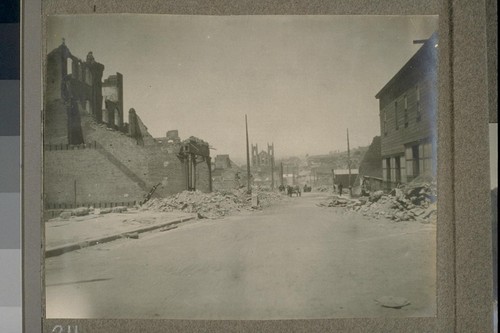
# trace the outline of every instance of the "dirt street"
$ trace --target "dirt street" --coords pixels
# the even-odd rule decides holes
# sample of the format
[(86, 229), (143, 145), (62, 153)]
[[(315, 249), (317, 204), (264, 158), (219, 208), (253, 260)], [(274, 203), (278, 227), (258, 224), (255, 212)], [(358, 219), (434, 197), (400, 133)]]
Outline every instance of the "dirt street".
[[(341, 208), (317, 207), (316, 203), (325, 199), (326, 194), (304, 193), (302, 197), (287, 198), (262, 211), (250, 212), (215, 220), (204, 219), (179, 225), (176, 229), (163, 232), (159, 230), (143, 234), (137, 239), (122, 239), (46, 259), (47, 318), (157, 318), (180, 319), (260, 319), (321, 318), (434, 316), (436, 311), (435, 283), (436, 225), (414, 222), (393, 222), (388, 220), (367, 218), (356, 212), (347, 213)], [(373, 300), (383, 296), (405, 297), (411, 304), (399, 309), (385, 308)]]

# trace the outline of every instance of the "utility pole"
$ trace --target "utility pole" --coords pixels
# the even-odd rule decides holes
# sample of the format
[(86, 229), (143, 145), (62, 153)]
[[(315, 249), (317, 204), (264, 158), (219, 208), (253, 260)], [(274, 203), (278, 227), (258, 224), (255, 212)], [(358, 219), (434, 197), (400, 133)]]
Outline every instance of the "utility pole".
[(74, 183), (74, 208), (77, 208), (77, 182), (75, 178)]
[(332, 183), (333, 193), (335, 193), (335, 178), (334, 169), (332, 169)]
[(272, 147), (271, 164), (271, 189), (274, 190), (274, 143), (272, 143)]
[(280, 162), (280, 180), (281, 184), (280, 182), (281, 186), (285, 185), (283, 183), (283, 164), (284, 163)]
[(350, 153), (349, 136), (349, 132), (347, 128), (347, 143), (348, 161), (348, 166), (349, 176), (348, 180), (349, 184), (349, 189), (351, 197), (352, 197), (352, 193), (351, 178), (351, 166)]
[(250, 170), (250, 163), (249, 146), (248, 129), (247, 120), (247, 116), (245, 113), (245, 118), (246, 136), (246, 148), (247, 166), (247, 191), (250, 195), (251, 192), (250, 181), (250, 175), (251, 177)]

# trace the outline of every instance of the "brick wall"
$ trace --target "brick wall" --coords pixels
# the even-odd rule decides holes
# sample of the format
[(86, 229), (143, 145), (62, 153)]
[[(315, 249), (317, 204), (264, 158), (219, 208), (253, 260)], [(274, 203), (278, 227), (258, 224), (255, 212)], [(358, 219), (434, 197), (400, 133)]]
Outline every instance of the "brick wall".
[(149, 157), (148, 162), (149, 179), (152, 184), (162, 183), (157, 189), (154, 196), (166, 196), (180, 192), (186, 189), (186, 183), (184, 169), (183, 165), (177, 156), (175, 148), (169, 151), (166, 147), (159, 145), (152, 145), (143, 147), (148, 151)]
[[(94, 61), (93, 56), (89, 53), (85, 62), (73, 57), (64, 44), (49, 54), (47, 60), (47, 77), (45, 95), (45, 111), (44, 144), (65, 146), (72, 144), (90, 147), (95, 142), (94, 149), (45, 151), (44, 156), (45, 197), (47, 202), (53, 204), (62, 203), (75, 204), (75, 180), (77, 192), (76, 203), (113, 202), (139, 200), (156, 184), (161, 183), (155, 194), (163, 196), (180, 192), (187, 188), (185, 165), (177, 156), (181, 145), (169, 148), (153, 139), (138, 116), (134, 118), (137, 126), (133, 128), (140, 133), (133, 138), (120, 131), (112, 130), (102, 123), (102, 74), (104, 66)], [(197, 189), (207, 192), (210, 188), (210, 174), (206, 162), (198, 163), (196, 174)], [(122, 130), (122, 76), (118, 73), (114, 76), (117, 97), (107, 90), (110, 85), (104, 85), (104, 93), (115, 97), (120, 105), (121, 118), (118, 127)]]
[(203, 192), (209, 192), (209, 170), (206, 162), (202, 162), (196, 165), (196, 186), (197, 190), (199, 190)]
[(180, 192), (186, 188), (183, 164), (177, 156), (179, 149), (178, 147), (168, 149), (154, 140), (143, 125), (140, 126), (143, 133), (144, 140), (139, 142), (134, 138), (132, 138), (121, 132), (108, 129), (103, 125), (96, 124), (87, 117), (84, 120), (84, 135), (88, 143), (95, 141), (98, 143), (138, 177), (144, 182), (145, 186), (149, 191), (155, 184), (162, 183), (155, 192), (155, 196), (163, 196)]
[(44, 151), (44, 202), (52, 204), (73, 204), (75, 200), (75, 181), (76, 183), (76, 204), (89, 204), (103, 202), (126, 202), (142, 200), (145, 192), (139, 185), (130, 179), (118, 168), (96, 149), (82, 149), (78, 150)]
[(44, 144), (68, 144), (68, 119), (66, 107), (61, 99), (59, 99), (51, 102), (46, 105), (46, 111), (44, 114)]
[(56, 49), (47, 56), (46, 77), (44, 93), (46, 101), (51, 101), (63, 98), (62, 97), (61, 91), (63, 72), (63, 57), (60, 49)]
[(147, 151), (141, 146), (137, 145), (136, 140), (119, 131), (109, 129), (103, 124), (98, 124), (91, 120), (89, 116), (83, 116), (82, 120), (85, 142), (88, 143), (95, 141), (111, 154), (125, 166), (136, 174), (144, 183), (148, 183), (147, 181), (148, 169), (147, 165), (148, 155)]

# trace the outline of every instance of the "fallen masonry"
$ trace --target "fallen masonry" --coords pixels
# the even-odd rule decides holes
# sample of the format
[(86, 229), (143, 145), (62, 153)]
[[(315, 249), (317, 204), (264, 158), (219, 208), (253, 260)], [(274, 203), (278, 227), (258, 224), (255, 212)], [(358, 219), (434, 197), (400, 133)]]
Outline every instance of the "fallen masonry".
[[(168, 197), (151, 199), (141, 206), (135, 207), (142, 211), (149, 210), (163, 212), (173, 212), (177, 211), (187, 213), (196, 213), (199, 219), (213, 219), (233, 214), (238, 211), (247, 210), (251, 211), (261, 209), (284, 197), (282, 194), (266, 189), (254, 189), (252, 195), (248, 194), (246, 189), (239, 189), (230, 191), (206, 193), (199, 191), (185, 191)], [(60, 213), (59, 218), (63, 220), (69, 220), (72, 216), (99, 215), (113, 213), (122, 213), (127, 211), (127, 207), (117, 206), (119, 207), (107, 208), (81, 207), (70, 210), (66, 210)]]
[(273, 202), (279, 200), (283, 197), (281, 194), (270, 191), (259, 191), (252, 196), (246, 193), (246, 189), (240, 189), (231, 191), (221, 192), (203, 193), (199, 191), (186, 191), (164, 198), (154, 198), (144, 204), (140, 210), (150, 210), (167, 212), (176, 211), (181, 211), (191, 213), (196, 213), (199, 219), (207, 218), (211, 219), (226, 216), (242, 210), (253, 210), (262, 208), (268, 206)]
[(436, 192), (436, 183), (413, 184), (409, 184), (396, 188), (387, 194), (382, 191), (376, 191), (368, 196), (364, 196), (357, 198), (351, 198), (341, 197), (334, 195), (331, 199), (319, 203), (318, 206), (329, 207), (342, 207), (347, 210), (358, 212), (365, 216), (376, 218), (384, 217), (392, 220), (396, 222), (405, 221), (419, 221), (423, 223), (435, 223), (437, 213)]

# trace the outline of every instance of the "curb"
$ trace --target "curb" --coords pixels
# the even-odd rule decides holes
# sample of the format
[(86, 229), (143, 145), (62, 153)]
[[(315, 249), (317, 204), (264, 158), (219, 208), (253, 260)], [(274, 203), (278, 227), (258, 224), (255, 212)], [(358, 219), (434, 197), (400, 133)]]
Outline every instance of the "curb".
[(195, 215), (191, 217), (183, 218), (172, 221), (128, 231), (117, 234), (88, 240), (64, 245), (48, 249), (45, 252), (45, 258), (61, 255), (65, 253), (99, 244), (113, 241), (122, 238), (126, 238), (129, 234), (134, 233), (141, 233), (150, 231), (164, 227), (178, 224), (195, 219)]

